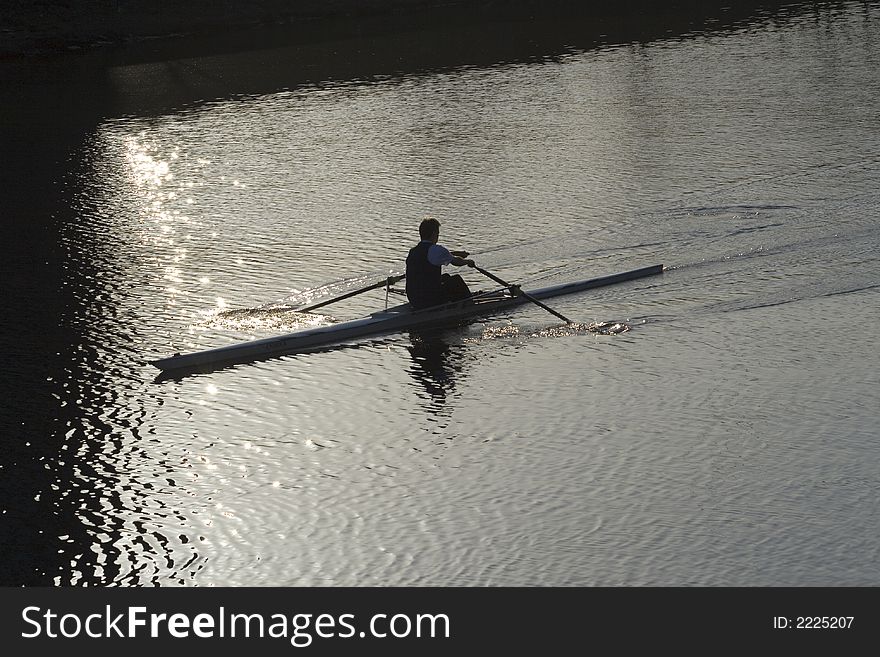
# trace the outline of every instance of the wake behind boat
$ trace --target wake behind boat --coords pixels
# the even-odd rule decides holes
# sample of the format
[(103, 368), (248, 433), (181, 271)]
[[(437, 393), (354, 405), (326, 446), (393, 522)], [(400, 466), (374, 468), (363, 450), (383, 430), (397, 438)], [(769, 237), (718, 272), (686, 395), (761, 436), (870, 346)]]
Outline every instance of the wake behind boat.
[[(396, 332), (406, 329), (440, 325), (480, 315), (492, 314), (534, 301), (584, 291), (663, 273), (663, 265), (659, 264), (612, 275), (541, 288), (522, 293), (515, 286), (497, 291), (478, 293), (469, 298), (423, 309), (415, 310), (407, 303), (373, 313), (361, 319), (195, 352), (155, 360), (150, 363), (164, 372), (181, 372), (215, 368), (279, 356), (318, 350), (353, 339)], [(383, 283), (364, 289), (374, 289)]]

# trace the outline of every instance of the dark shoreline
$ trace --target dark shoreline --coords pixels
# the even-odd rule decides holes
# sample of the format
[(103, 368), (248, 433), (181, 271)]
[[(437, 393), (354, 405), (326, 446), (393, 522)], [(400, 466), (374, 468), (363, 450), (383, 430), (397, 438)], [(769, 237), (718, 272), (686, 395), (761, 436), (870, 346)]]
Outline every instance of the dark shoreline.
[(709, 16), (711, 21), (724, 21), (727, 15), (747, 15), (754, 10), (787, 4), (779, 1), (749, 0), (732, 4), (681, 0), (659, 3), (648, 0), (623, 0), (611, 3), (570, 0), (257, 0), (253, 2), (194, 0), (184, 3), (167, 0), (99, 0), (61, 1), (5, 0), (0, 8), (0, 62), (124, 49), (173, 58), (179, 50), (186, 56), (272, 47), (354, 32), (374, 36), (439, 24), (484, 23), (501, 20), (558, 19), (568, 17), (590, 20), (616, 19), (642, 23)]
[(476, 20), (488, 12), (497, 15), (523, 15), (555, 9), (572, 9), (585, 4), (566, 0), (403, 0), (260, 0), (249, 2), (194, 0), (184, 3), (162, 0), (146, 3), (133, 0), (83, 0), (79, 2), (8, 0), (0, 7), (0, 34), (0, 60), (148, 43), (203, 39), (211, 37), (226, 41), (240, 38), (246, 43), (254, 30), (268, 30), (269, 34), (286, 28), (296, 30), (325, 27), (329, 24), (384, 18), (391, 21), (448, 12), (466, 13)]
[(0, 43), (0, 58), (11, 58), (82, 50), (96, 47), (189, 37), (259, 26), (300, 22), (323, 18), (429, 7), (451, 3), (432, 0), (300, 0), (293, 2), (282, 0), (260, 0), (256, 2), (241, 2), (193, 0), (184, 3), (167, 0), (154, 0), (145, 3), (134, 0), (95, 0), (35, 2), (31, 0), (6, 0), (0, 8), (0, 22), (3, 39)]

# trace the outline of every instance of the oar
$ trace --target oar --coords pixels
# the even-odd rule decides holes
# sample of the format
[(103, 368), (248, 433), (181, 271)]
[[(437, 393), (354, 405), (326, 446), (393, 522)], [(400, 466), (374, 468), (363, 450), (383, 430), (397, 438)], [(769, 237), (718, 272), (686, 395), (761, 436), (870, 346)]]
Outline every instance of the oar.
[(297, 312), (309, 312), (316, 309), (360, 294), (372, 290), (382, 287), (392, 285), (405, 278), (405, 274), (397, 276), (391, 276), (386, 279), (371, 285), (328, 300), (323, 301), (313, 305), (297, 309)]
[(568, 324), (573, 324), (572, 320), (567, 318), (558, 312), (549, 307), (534, 297), (520, 289), (519, 286), (514, 286), (491, 273), (475, 265), (474, 264), (474, 269), (503, 286), (510, 288), (516, 288), (520, 294), (530, 301), (564, 321)]

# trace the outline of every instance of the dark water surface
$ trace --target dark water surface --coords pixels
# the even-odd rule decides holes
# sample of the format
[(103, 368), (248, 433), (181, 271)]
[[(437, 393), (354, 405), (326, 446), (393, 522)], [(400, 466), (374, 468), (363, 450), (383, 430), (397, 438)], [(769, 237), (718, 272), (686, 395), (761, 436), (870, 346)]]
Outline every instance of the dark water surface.
[[(844, 2), (708, 10), (684, 17), (448, 22), (397, 29), (376, 37), (350, 30), (265, 48), (207, 54), (146, 48), (4, 65), (3, 256), (2, 498), (3, 584), (314, 585), (873, 585), (880, 584), (877, 431), (880, 154), (880, 4)], [(433, 335), (393, 335), (322, 353), (287, 357), (159, 382), (149, 359), (294, 330), (329, 318), (304, 318), (287, 309), (324, 294), (341, 293), (400, 270), (420, 218), (439, 217), (447, 246), (471, 250), (480, 265), (529, 289), (665, 262), (665, 275), (555, 300), (553, 306), (582, 325), (571, 329), (534, 307)], [(385, 305), (378, 291), (326, 309), (336, 320), (355, 318)], [(584, 328), (593, 322), (630, 328), (608, 336)], [(472, 288), (489, 284), (467, 271)]]

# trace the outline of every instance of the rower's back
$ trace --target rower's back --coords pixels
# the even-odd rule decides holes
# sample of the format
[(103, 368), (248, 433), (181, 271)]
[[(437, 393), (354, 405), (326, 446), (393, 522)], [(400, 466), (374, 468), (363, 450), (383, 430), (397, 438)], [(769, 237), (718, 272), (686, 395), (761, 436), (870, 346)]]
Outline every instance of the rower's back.
[(413, 308), (418, 309), (436, 305), (442, 302), (441, 280), (441, 267), (430, 263), (428, 255), (432, 242), (423, 240), (409, 251), (406, 261), (406, 295)]

